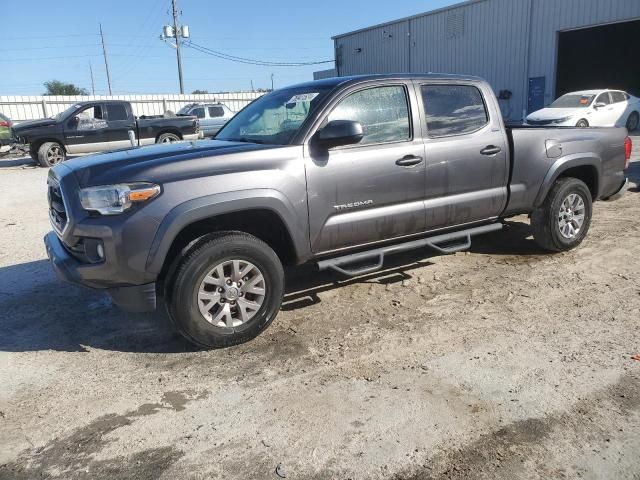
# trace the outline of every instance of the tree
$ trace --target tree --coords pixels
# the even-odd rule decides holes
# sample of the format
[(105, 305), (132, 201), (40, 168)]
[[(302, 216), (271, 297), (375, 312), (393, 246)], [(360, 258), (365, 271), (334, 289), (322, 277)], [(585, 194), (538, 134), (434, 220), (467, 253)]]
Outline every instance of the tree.
[(203, 90), (197, 89), (195, 90), (191, 93), (195, 95), (198, 94), (208, 94), (210, 93), (206, 90)]
[(50, 80), (52, 81), (45, 82), (44, 85), (47, 90), (43, 95), (87, 95), (89, 94), (87, 90), (83, 88), (78, 87), (73, 84), (64, 82), (57, 80)]

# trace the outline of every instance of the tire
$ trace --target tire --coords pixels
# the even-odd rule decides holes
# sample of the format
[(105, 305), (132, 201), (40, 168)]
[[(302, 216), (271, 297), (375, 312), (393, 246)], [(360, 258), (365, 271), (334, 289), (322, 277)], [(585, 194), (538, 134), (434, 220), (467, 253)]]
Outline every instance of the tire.
[(576, 127), (580, 128), (584, 128), (589, 127), (589, 123), (586, 119), (582, 119), (577, 122)]
[(640, 114), (637, 112), (632, 112), (628, 118), (627, 122), (626, 123), (626, 127), (629, 132), (633, 132), (638, 129), (638, 128), (640, 124)]
[[(558, 179), (549, 192), (542, 206), (534, 211), (531, 216), (531, 223), (535, 240), (542, 249), (554, 252), (567, 251), (576, 247), (583, 241), (587, 234), (590, 226), (592, 215), (592, 198), (590, 190), (585, 183), (575, 178), (567, 177)], [(574, 202), (573, 208), (567, 209), (569, 199), (575, 199), (577, 195), (582, 202), (582, 209), (578, 206), (579, 202)], [(580, 216), (577, 212), (582, 212), (583, 222), (577, 230), (576, 227)], [(569, 222), (575, 231), (571, 237)], [(572, 220), (567, 223), (567, 214)], [(563, 221), (564, 219), (564, 233), (562, 229)]]
[(66, 158), (66, 154), (64, 149), (58, 142), (45, 142), (39, 147), (37, 157), (38, 161), (43, 168), (51, 167), (63, 162)]
[[(282, 265), (277, 255), (267, 244), (255, 237), (241, 232), (223, 232), (204, 237), (187, 247), (178, 261), (172, 277), (168, 280), (165, 290), (165, 302), (169, 316), (177, 330), (189, 341), (201, 347), (210, 348), (224, 348), (246, 342), (253, 339), (269, 326), (280, 310), (284, 291), (284, 274)], [(239, 277), (233, 275), (234, 270), (247, 276)], [(262, 290), (262, 295), (253, 293)], [(222, 270), (215, 268), (221, 266)]]
[(179, 136), (173, 133), (163, 133), (157, 138), (156, 143), (172, 143), (180, 141), (181, 139)]

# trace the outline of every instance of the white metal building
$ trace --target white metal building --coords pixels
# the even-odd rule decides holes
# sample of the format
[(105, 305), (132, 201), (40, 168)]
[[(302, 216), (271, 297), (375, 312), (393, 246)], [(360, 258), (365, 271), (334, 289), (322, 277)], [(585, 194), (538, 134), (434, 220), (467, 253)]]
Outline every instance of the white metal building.
[(335, 44), (336, 73), (340, 76), (375, 73), (421, 72), (457, 73), (481, 76), (490, 82), (499, 98), (505, 119), (517, 120), (549, 103), (562, 93), (589, 88), (617, 88), (640, 96), (640, 0), (470, 0), (453, 6), (343, 34), (333, 37)]

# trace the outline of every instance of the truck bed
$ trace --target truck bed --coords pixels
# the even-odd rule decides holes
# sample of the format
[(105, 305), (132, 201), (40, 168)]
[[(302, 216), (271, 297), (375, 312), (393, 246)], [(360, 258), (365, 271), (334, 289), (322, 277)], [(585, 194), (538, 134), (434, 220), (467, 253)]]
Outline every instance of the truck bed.
[[(588, 128), (566, 127), (546, 127), (521, 125), (506, 127), (509, 143), (511, 170), (511, 177), (509, 183), (510, 194), (505, 216), (530, 211), (532, 205), (538, 205), (545, 192), (535, 186), (551, 184), (550, 180), (561, 165), (571, 164), (575, 155), (580, 157), (582, 166), (577, 168), (591, 169), (593, 174), (593, 191), (597, 192), (594, 198), (604, 198), (616, 192), (624, 182), (624, 168), (625, 160), (623, 147), (627, 132), (625, 128)], [(590, 166), (584, 166), (585, 151), (587, 157), (591, 157)], [(602, 180), (598, 182), (598, 171)], [(539, 161), (545, 158), (546, 162)]]

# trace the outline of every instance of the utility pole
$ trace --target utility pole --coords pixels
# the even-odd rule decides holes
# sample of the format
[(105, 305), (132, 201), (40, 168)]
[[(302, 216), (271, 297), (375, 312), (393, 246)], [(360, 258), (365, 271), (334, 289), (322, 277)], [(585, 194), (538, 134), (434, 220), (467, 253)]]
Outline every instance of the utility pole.
[(91, 79), (92, 90), (92, 94), (95, 95), (95, 86), (93, 73), (92, 66), (91, 62), (89, 62), (89, 66)]
[(112, 95), (112, 90), (110, 73), (109, 66), (107, 58), (107, 54), (101, 23), (99, 25), (101, 38), (102, 42), (103, 53), (105, 65), (108, 84), (109, 95)]
[(180, 39), (182, 35), (178, 27), (178, 12), (176, 2), (176, 0), (172, 0), (172, 7), (173, 25), (175, 34), (177, 59), (179, 79), (180, 89), (180, 93), (184, 94), (183, 76), (182, 69), (182, 65), (180, 47)]

